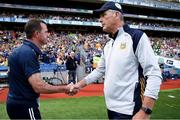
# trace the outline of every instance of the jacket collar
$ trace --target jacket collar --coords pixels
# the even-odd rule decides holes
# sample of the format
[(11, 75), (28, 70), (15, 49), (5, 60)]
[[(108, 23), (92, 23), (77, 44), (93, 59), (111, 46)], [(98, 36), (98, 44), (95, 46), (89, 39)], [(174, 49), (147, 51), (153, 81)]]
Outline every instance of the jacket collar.
[(43, 54), (42, 53), (40, 49), (32, 42), (29, 40), (24, 40), (23, 44), (29, 46), (39, 55)]
[(117, 36), (121, 35), (124, 31), (128, 31), (130, 29), (128, 25), (124, 24), (126, 25), (123, 25), (123, 27), (120, 27), (116, 32), (113, 37), (110, 33), (109, 37), (113, 39), (114, 40), (115, 40)]

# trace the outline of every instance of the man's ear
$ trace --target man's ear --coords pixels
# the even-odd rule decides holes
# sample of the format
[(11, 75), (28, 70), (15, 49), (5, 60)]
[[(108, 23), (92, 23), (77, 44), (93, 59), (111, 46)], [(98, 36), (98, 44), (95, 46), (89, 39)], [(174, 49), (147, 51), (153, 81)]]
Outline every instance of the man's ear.
[(37, 37), (39, 33), (38, 31), (35, 31), (33, 34), (34, 37)]
[(118, 17), (120, 17), (120, 13), (118, 12), (115, 13), (116, 17), (120, 18)]

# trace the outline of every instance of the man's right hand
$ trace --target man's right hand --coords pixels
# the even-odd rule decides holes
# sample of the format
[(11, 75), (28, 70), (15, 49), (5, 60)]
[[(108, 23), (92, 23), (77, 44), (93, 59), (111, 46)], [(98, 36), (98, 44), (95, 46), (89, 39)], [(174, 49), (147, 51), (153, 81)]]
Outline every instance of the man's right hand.
[(67, 91), (65, 93), (71, 96), (77, 94), (77, 91), (78, 93), (80, 89), (86, 86), (86, 82), (83, 80), (79, 81), (79, 82), (75, 84), (71, 83), (67, 85)]
[(76, 86), (72, 83), (71, 83), (67, 85), (66, 88), (65, 93), (71, 96), (77, 94), (79, 91), (79, 87)]

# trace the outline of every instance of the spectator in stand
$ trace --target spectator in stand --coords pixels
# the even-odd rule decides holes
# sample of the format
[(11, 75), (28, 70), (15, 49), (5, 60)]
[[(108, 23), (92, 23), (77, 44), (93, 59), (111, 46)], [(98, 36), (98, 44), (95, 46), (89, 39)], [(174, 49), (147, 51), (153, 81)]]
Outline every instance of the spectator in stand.
[(57, 60), (57, 64), (62, 64), (60, 65), (65, 64), (65, 58), (63, 52), (58, 52), (56, 62)]

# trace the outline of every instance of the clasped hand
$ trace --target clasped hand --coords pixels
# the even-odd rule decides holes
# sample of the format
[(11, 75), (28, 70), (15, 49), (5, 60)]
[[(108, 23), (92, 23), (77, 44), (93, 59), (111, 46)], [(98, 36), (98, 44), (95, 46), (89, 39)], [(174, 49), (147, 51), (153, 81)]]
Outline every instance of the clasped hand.
[(80, 89), (78, 85), (71, 83), (66, 86), (66, 90), (65, 93), (71, 96), (72, 96), (78, 93)]

